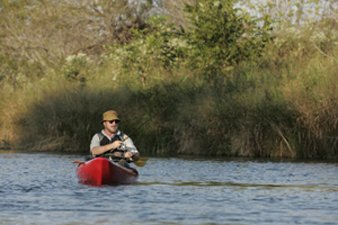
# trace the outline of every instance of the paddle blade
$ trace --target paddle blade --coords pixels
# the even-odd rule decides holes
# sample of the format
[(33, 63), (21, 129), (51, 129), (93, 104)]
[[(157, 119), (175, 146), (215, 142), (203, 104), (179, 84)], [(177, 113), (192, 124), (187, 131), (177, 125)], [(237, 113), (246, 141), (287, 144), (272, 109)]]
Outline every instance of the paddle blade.
[(81, 164), (85, 162), (84, 161), (76, 160), (74, 160), (73, 163)]
[(136, 161), (134, 161), (134, 164), (139, 167), (142, 167), (147, 163), (148, 159), (149, 158), (142, 157), (140, 158)]

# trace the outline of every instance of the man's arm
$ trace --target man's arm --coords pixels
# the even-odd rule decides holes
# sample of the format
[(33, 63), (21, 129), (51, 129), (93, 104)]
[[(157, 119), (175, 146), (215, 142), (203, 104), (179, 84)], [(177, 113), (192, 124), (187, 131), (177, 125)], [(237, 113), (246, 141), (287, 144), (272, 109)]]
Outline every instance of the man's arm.
[(90, 150), (93, 156), (96, 157), (94, 156), (100, 155), (110, 150), (116, 149), (116, 148), (120, 147), (120, 146), (122, 142), (118, 140), (113, 142), (113, 143), (108, 144), (103, 146), (100, 146), (100, 142), (98, 134), (94, 135), (91, 141), (90, 148)]
[(132, 140), (132, 139), (127, 136), (123, 139), (125, 139), (123, 143), (125, 146), (127, 150), (124, 155), (125, 158), (131, 158), (135, 161), (137, 161), (139, 159), (140, 155)]

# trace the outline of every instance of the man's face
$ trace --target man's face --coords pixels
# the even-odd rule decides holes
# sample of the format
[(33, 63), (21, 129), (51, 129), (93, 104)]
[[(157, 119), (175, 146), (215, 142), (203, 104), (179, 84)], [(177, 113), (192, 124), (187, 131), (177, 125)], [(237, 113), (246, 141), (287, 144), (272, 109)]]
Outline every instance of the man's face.
[(114, 134), (116, 133), (118, 129), (118, 125), (119, 121), (117, 120), (112, 120), (110, 121), (104, 121), (104, 126), (105, 128), (109, 133)]

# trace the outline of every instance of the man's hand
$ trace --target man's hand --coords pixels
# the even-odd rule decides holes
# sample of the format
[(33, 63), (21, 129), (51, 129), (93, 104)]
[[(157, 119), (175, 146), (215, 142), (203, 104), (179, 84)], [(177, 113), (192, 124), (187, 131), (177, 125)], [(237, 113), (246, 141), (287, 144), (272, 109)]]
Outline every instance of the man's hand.
[(130, 152), (128, 151), (124, 153), (124, 158), (129, 159), (129, 161), (132, 157), (134, 155)]
[(112, 148), (110, 149), (116, 149), (120, 147), (122, 143), (122, 141), (118, 140), (117, 140), (113, 142), (110, 147)]

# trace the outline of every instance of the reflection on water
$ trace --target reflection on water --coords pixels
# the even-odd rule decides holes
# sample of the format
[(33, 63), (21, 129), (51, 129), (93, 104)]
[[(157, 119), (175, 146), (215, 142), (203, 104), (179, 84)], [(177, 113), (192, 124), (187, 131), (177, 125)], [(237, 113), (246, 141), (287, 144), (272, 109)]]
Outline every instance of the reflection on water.
[(336, 214), (338, 210), (338, 164), (320, 163), (264, 162), (244, 161), (231, 161), (193, 160), (154, 158), (149, 159), (146, 166), (138, 168), (141, 175), (137, 184), (133, 185), (93, 187), (79, 184), (75, 172), (75, 166), (71, 161), (84, 158), (77, 155), (47, 154), (34, 154), (10, 153), (2, 152), (0, 156), (0, 225), (23, 224), (124, 224), (178, 224), (281, 224), (337, 224), (338, 218)]
[(212, 182), (214, 181), (207, 182), (185, 181), (187, 182), (178, 181), (176, 182), (139, 182), (135, 185), (142, 186), (160, 185), (165, 186), (181, 186), (202, 187), (217, 187), (221, 186), (226, 187), (232, 187), (230, 186), (241, 188), (256, 188), (265, 189), (282, 188), (280, 189), (286, 188), (284, 189), (294, 188), (299, 189), (305, 191), (317, 191), (315, 190), (338, 192), (338, 187), (334, 187), (326, 185), (303, 185), (281, 184), (256, 184), (244, 183), (222, 182)]

